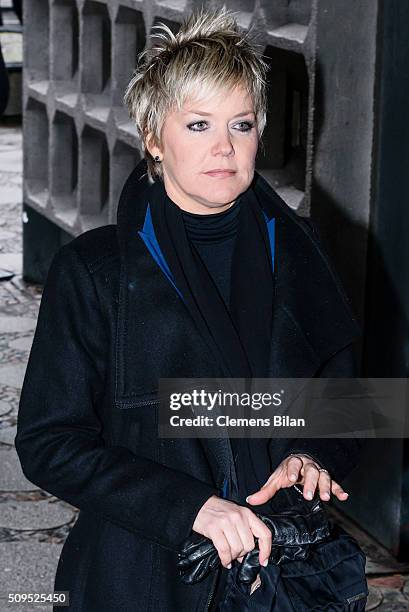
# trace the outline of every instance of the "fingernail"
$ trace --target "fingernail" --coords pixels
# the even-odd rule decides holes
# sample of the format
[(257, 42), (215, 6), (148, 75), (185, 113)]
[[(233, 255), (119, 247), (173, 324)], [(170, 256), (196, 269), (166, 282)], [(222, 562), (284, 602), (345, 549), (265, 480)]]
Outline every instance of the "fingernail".
[(229, 569), (231, 569), (232, 565), (231, 563), (226, 567)]
[(331, 496), (327, 493), (324, 493), (323, 495), (323, 499), (324, 499), (328, 500), (330, 497)]
[(247, 496), (245, 501), (247, 502), (245, 503), (249, 503), (249, 499), (251, 496), (250, 494), (249, 496)]
[(312, 491), (307, 491), (306, 495), (307, 499), (312, 500), (313, 496), (313, 495)]
[(297, 478), (295, 474), (291, 474), (290, 476), (290, 480), (292, 481), (296, 481)]
[(266, 567), (268, 564), (268, 559), (265, 559), (265, 560), (262, 564), (263, 567)]

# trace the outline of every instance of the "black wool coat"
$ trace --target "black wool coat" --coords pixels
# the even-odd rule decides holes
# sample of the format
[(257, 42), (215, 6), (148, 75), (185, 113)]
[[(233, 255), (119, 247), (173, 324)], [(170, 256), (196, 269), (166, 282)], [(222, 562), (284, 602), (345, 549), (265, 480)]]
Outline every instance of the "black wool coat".
[[(199, 509), (212, 494), (219, 495), (226, 477), (226, 465), (232, 459), (229, 439), (162, 439), (158, 437), (156, 392), (159, 378), (219, 376), (220, 372), (183, 301), (147, 247), (142, 235), (150, 192), (143, 161), (135, 168), (125, 185), (120, 200), (117, 223), (88, 231), (60, 248), (53, 260), (43, 293), (37, 325), (22, 389), (15, 443), (24, 474), (31, 482), (80, 509), (79, 516), (63, 547), (56, 574), (55, 589), (70, 591), (70, 610), (77, 612), (205, 612), (214, 587), (215, 574), (195, 586), (182, 584), (177, 571), (177, 553), (183, 540), (189, 535)], [(312, 225), (292, 212), (262, 177), (256, 173), (253, 186), (267, 218), (275, 217), (275, 291), (270, 367), (270, 377), (354, 376), (351, 346), (359, 331), (342, 288), (327, 259)], [(352, 439), (260, 439), (260, 453), (269, 453), (270, 468), (265, 478), (289, 452), (303, 451), (316, 457), (339, 483), (357, 463), (360, 442)]]

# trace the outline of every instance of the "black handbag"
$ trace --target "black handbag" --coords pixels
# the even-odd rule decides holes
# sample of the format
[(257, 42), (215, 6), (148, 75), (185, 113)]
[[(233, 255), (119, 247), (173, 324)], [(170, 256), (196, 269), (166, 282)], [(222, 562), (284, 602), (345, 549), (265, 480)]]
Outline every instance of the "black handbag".
[[(234, 560), (231, 570), (227, 570), (227, 577), (223, 595), (217, 607), (217, 612), (249, 611), (268, 612), (360, 612), (365, 610), (368, 592), (365, 570), (365, 557), (356, 540), (330, 518), (318, 495), (311, 501), (305, 500), (300, 489), (294, 485), (300, 496), (293, 504), (281, 512), (268, 514), (254, 513), (272, 530), (273, 542), (267, 568), (259, 566), (257, 537), (255, 548), (244, 556), (242, 563)], [(221, 567), (219, 556), (211, 540), (199, 534), (194, 532), (184, 541), (178, 556), (178, 566), (181, 579), (187, 584), (192, 584), (204, 579), (211, 572)], [(251, 593), (251, 586), (259, 575), (259, 585)]]

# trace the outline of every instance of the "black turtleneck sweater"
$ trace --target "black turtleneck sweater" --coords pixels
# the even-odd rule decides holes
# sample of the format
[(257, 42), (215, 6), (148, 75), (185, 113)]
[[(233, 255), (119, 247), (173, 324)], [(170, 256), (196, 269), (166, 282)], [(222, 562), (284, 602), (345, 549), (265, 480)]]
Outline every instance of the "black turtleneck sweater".
[(235, 240), (239, 223), (240, 199), (239, 197), (230, 208), (222, 212), (211, 214), (199, 214), (182, 211), (185, 228), (189, 239), (198, 252), (217, 288), (227, 307), (229, 306), (231, 265)]
[[(202, 215), (183, 211), (182, 214), (187, 235), (199, 254), (228, 309), (229, 303), (231, 280), (231, 270), (233, 251), (239, 223), (240, 199), (239, 197), (230, 208), (220, 213)], [(248, 456), (247, 443), (243, 440), (231, 438), (231, 445), (236, 465), (240, 497), (244, 503), (245, 496), (257, 489)], [(238, 452), (241, 456), (241, 460), (238, 464)]]

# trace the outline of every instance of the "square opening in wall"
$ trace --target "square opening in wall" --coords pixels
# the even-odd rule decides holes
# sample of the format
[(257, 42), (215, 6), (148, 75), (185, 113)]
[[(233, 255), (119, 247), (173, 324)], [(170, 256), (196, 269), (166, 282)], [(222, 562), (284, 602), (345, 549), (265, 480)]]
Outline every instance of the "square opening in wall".
[(27, 194), (30, 204), (37, 208), (47, 208), (49, 192), (48, 183), (48, 167), (49, 133), (48, 120), (46, 108), (43, 104), (29, 97), (24, 115), (23, 129), (24, 131), (24, 141), (31, 144), (24, 147), (24, 176)]
[(109, 152), (105, 134), (87, 126), (83, 130), (81, 138), (79, 194), (79, 203), (81, 219), (83, 230), (106, 224), (108, 220), (109, 188)]
[(75, 125), (73, 119), (64, 113), (57, 112), (52, 125), (50, 143), (51, 168), (50, 185), (52, 206), (57, 216), (64, 219), (65, 223), (71, 226), (75, 224), (77, 203), (76, 202), (78, 175), (78, 140)]
[(291, 0), (288, 2), (287, 13), (287, 23), (295, 23), (303, 25), (308, 26), (310, 22), (312, 11), (312, 0)]
[(82, 63), (81, 86), (82, 93), (87, 93), (100, 94), (109, 92), (111, 84), (111, 22), (107, 7), (103, 4), (91, 1), (85, 1), (83, 9), (83, 24), (80, 45), (80, 51)]
[(260, 147), (257, 159), (257, 165), (275, 188), (290, 187), (299, 192), (304, 192), (306, 181), (308, 118), (309, 88), (309, 81), (307, 69), (304, 57), (300, 54), (271, 47), (267, 47), (264, 53), (264, 57), (269, 64), (267, 98), (268, 105), (267, 112), (267, 122), (262, 139), (263, 147)]
[(24, 69), (29, 80), (43, 81), (49, 79), (49, 58), (50, 54), (49, 45), (49, 4), (47, 0), (31, 0), (25, 3), (24, 16), (26, 24), (30, 24), (30, 27), (24, 27)]
[(265, 21), (268, 33), (272, 37), (277, 39), (278, 46), (289, 48), (300, 47), (303, 43), (307, 35), (312, 12), (312, 0), (276, 0), (274, 3), (267, 0), (261, 0), (261, 13)]
[(55, 80), (64, 81), (70, 81), (75, 80), (78, 72), (79, 54), (79, 18), (77, 6), (75, 0), (57, 0), (51, 7), (51, 31), (50, 78)]
[(136, 64), (137, 55), (145, 48), (146, 42), (146, 36), (145, 25), (142, 13), (125, 7), (119, 7), (113, 30), (112, 84), (113, 88), (112, 94), (114, 105), (122, 106), (124, 93), (127, 85), (130, 80)]

